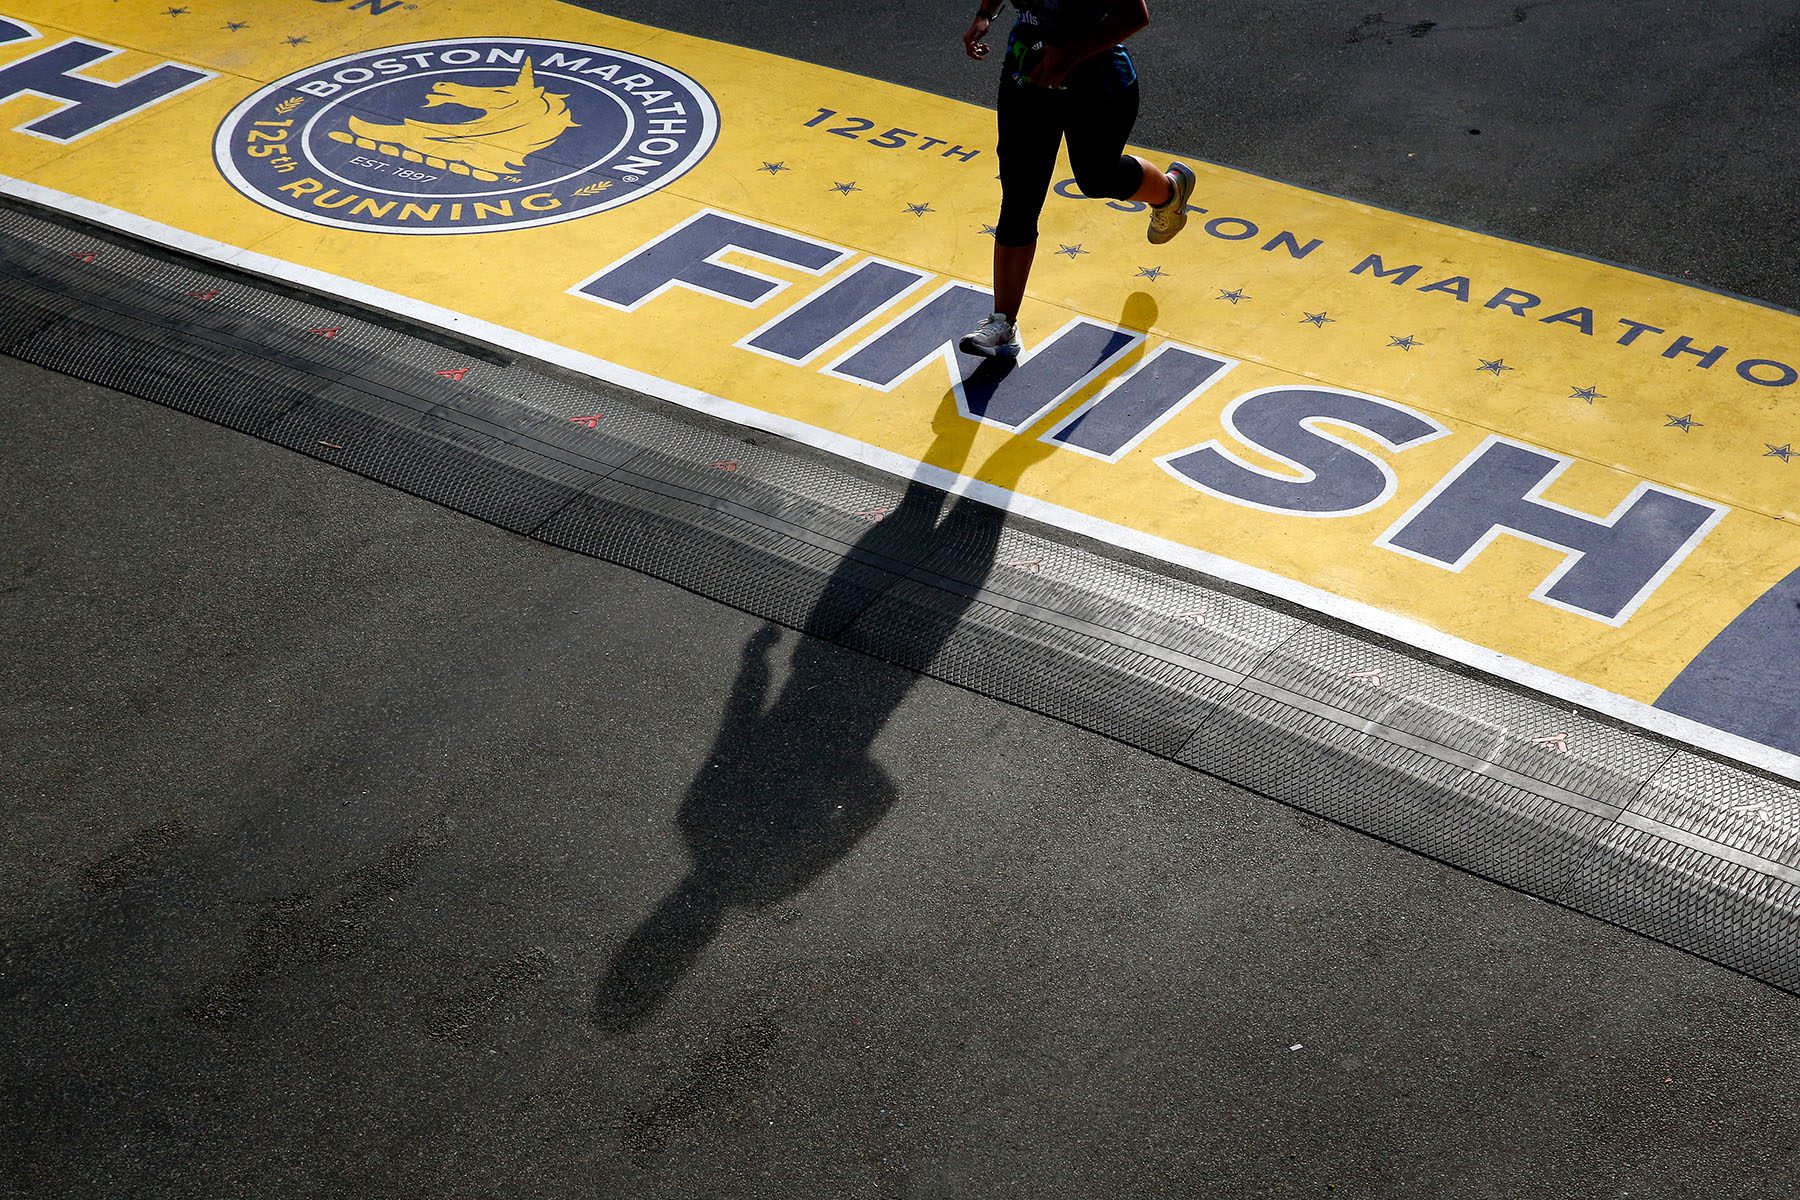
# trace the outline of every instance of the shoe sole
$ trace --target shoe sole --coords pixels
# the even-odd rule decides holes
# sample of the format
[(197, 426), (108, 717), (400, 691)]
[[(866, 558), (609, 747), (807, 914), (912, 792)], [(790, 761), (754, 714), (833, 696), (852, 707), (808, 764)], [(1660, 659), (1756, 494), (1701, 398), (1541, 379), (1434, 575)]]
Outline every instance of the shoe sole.
[(1185, 164), (1177, 162), (1171, 165), (1171, 174), (1176, 176), (1175, 194), (1167, 207), (1174, 209), (1170, 226), (1160, 233), (1153, 226), (1147, 233), (1147, 240), (1153, 244), (1163, 244), (1173, 239), (1185, 226), (1187, 219), (1185, 209), (1196, 183), (1196, 176)]

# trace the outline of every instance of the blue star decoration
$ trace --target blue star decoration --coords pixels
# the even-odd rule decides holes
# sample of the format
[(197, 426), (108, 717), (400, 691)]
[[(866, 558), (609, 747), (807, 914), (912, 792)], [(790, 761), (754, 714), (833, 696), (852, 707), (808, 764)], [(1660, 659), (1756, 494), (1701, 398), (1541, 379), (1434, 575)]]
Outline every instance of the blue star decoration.
[(1664, 427), (1673, 427), (1681, 429), (1685, 433), (1696, 427), (1703, 427), (1704, 423), (1694, 419), (1692, 413), (1681, 416), (1676, 416), (1672, 414), (1665, 414), (1668, 418)]
[(862, 190), (853, 182), (834, 182), (831, 189), (841, 195), (848, 195), (856, 191)]
[(1136, 276), (1156, 281), (1169, 273), (1158, 265), (1150, 267), (1141, 267), (1136, 271)]
[(1228, 290), (1221, 289), (1216, 299), (1228, 301), (1234, 305), (1251, 298), (1240, 288)]
[(1479, 359), (1478, 371), (1489, 373), (1498, 379), (1503, 372), (1516, 369), (1505, 364), (1503, 359), (1488, 360)]
[(1580, 399), (1589, 404), (1593, 404), (1596, 400), (1606, 398), (1605, 394), (1600, 393), (1593, 387), (1586, 388), (1573, 388), (1570, 397)]
[(1767, 451), (1763, 457), (1776, 457), (1785, 463), (1790, 461), (1796, 454), (1791, 443), (1777, 446), (1766, 442)]
[(1416, 347), (1423, 344), (1411, 335), (1405, 335), (1398, 337), (1390, 336), (1388, 346), (1401, 348), (1404, 352)]
[(1080, 255), (1090, 253), (1083, 248), (1080, 244), (1070, 245), (1065, 245), (1059, 244), (1058, 254), (1066, 256), (1073, 260)]
[(1324, 324), (1333, 322), (1337, 319), (1329, 317), (1326, 312), (1310, 313), (1303, 314), (1301, 322), (1309, 324), (1322, 330)]
[(997, 238), (998, 231), (997, 226), (990, 224), (983, 224), (978, 232), (982, 235)]
[(920, 217), (935, 211), (928, 203), (911, 204), (907, 205), (905, 211), (915, 216)]
[(791, 169), (786, 167), (784, 162), (765, 162), (756, 170), (774, 175)]

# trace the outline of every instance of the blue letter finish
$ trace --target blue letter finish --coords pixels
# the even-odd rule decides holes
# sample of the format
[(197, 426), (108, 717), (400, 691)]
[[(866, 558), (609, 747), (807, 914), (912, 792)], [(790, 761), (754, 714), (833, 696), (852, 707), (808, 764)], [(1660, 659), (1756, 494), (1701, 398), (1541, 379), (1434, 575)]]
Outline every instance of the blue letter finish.
[(1054, 429), (1045, 439), (1114, 462), (1211, 384), (1233, 364), (1228, 360), (1170, 343), (1143, 360), (1089, 404), (1083, 406)]
[(1386, 501), (1395, 486), (1389, 467), (1364, 450), (1311, 427), (1317, 421), (1357, 427), (1397, 451), (1444, 434), (1444, 427), (1398, 404), (1372, 397), (1314, 388), (1279, 388), (1253, 392), (1231, 403), (1222, 414), (1223, 424), (1235, 437), (1294, 467), (1293, 473), (1279, 473), (1248, 464), (1213, 440), (1160, 459), (1166, 470), (1192, 486), (1243, 506), (1300, 516), (1337, 517), (1368, 511)]
[(573, 289), (573, 293), (630, 311), (675, 285), (752, 307), (786, 285), (780, 281), (712, 261), (720, 252), (734, 250), (817, 273), (842, 258), (847, 251), (707, 210)]
[[(210, 77), (211, 73), (166, 62), (123, 82), (112, 83), (84, 78), (73, 72), (118, 52), (112, 48), (74, 39), (40, 51), (0, 69), (0, 103), (21, 95), (31, 94), (62, 102), (59, 110), (23, 126), (23, 131), (52, 140), (67, 143)], [(21, 40), (20, 33), (30, 36), (29, 30), (13, 21), (0, 21), (0, 42)]]
[(1621, 624), (1693, 547), (1726, 508), (1643, 483), (1610, 518), (1587, 516), (1535, 496), (1572, 460), (1493, 437), (1449, 475), (1428, 498), (1379, 539), (1379, 544), (1453, 570), (1461, 570), (1495, 537), (1504, 532), (1563, 551), (1564, 560), (1532, 595), (1559, 606), (1614, 625)]
[(741, 344), (787, 362), (801, 363), (899, 296), (927, 278), (922, 272), (888, 263), (869, 260)]
[(963, 413), (969, 417), (1013, 429), (1025, 428), (1094, 378), (1139, 339), (1141, 335), (1082, 318), (1013, 364), (998, 360), (984, 360), (953, 350), (956, 339), (993, 310), (988, 292), (954, 283), (923, 302), (845, 357), (828, 373), (887, 391), (928, 363), (952, 354), (961, 377), (953, 379)]

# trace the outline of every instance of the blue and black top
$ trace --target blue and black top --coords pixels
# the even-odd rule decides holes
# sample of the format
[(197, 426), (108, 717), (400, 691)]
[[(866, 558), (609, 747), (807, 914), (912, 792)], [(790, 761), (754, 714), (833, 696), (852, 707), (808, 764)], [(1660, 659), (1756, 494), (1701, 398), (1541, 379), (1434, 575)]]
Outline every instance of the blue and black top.
[[(1019, 16), (1011, 32), (1005, 57), (1005, 81), (1028, 86), (1028, 75), (1046, 46), (1061, 46), (1077, 40), (1105, 19), (1111, 0), (1012, 0)], [(1079, 63), (1069, 75), (1064, 85), (1067, 90), (1112, 95), (1123, 91), (1136, 82), (1135, 66), (1122, 43)]]

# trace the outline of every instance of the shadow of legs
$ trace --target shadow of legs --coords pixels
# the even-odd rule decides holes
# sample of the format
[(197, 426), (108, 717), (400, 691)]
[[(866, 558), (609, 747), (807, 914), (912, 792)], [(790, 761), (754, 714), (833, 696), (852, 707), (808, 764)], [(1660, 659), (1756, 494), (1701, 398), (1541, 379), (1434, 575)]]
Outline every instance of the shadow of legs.
[(716, 890), (689, 874), (637, 928), (617, 950), (599, 986), (591, 1016), (593, 1023), (607, 1033), (623, 1033), (634, 1029), (652, 1015), (717, 932), (722, 920), (722, 904)]
[[(767, 703), (770, 673), (766, 657), (780, 639), (780, 628), (766, 622), (746, 643), (721, 727), (676, 816), (693, 868), (617, 950), (596, 990), (591, 1020), (609, 1035), (634, 1031), (652, 1017), (717, 934), (726, 907), (760, 909), (803, 891), (860, 843), (896, 801), (895, 785), (870, 752), (878, 735), (918, 677), (914, 669), (872, 663), (826, 639), (804, 638), (795, 650), (789, 676), (772, 705)], [(836, 631), (868, 586), (861, 569), (847, 569), (871, 554), (904, 563), (927, 561), (942, 550), (953, 548), (977, 585), (989, 573), (1005, 518), (1004, 510), (963, 495), (952, 497), (914, 477), (894, 509), (868, 530), (825, 586), (806, 625)], [(955, 389), (940, 398), (926, 460), (940, 469), (961, 471), (980, 425), (960, 413)], [(1010, 490), (1030, 467), (1055, 451), (1038, 438), (1007, 439), (985, 464), (985, 481)], [(908, 646), (922, 668), (931, 665), (971, 598), (956, 591), (939, 604)], [(1011, 375), (1016, 363), (999, 360), (978, 364), (967, 380), (973, 392), (988, 396)]]

